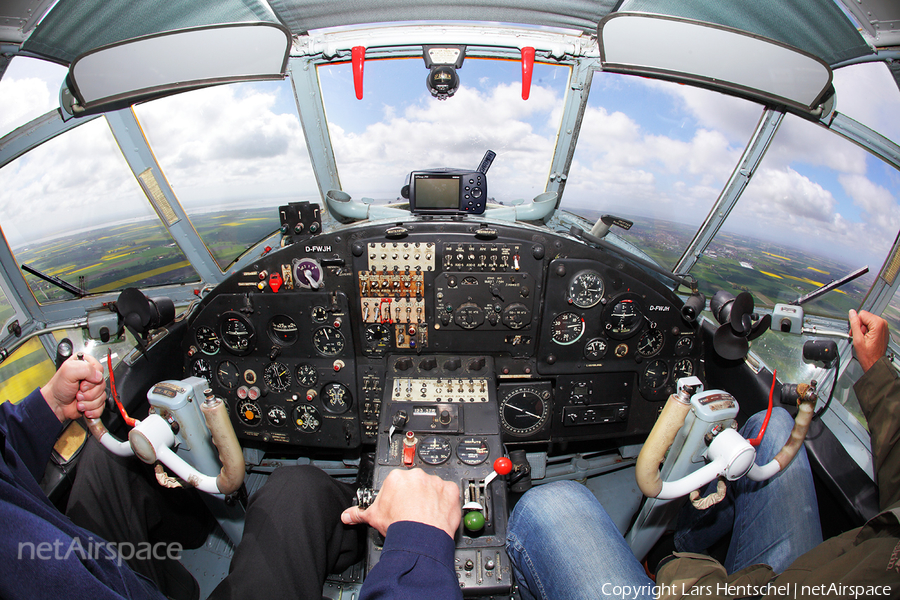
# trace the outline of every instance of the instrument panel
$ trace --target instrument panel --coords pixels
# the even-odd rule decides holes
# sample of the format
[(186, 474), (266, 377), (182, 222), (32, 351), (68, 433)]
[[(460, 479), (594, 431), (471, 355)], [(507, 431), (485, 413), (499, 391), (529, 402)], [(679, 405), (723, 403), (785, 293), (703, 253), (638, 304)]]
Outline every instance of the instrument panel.
[[(665, 285), (617, 255), (589, 247), (568, 236), (513, 224), (488, 225), (457, 220), (421, 219), (401, 225), (360, 224), (284, 246), (234, 274), (206, 296), (192, 312), (183, 346), (186, 373), (207, 378), (216, 394), (226, 399), (239, 439), (267, 444), (346, 449), (378, 441), (383, 408), (400, 380), (462, 382), (457, 389), (468, 389), (469, 380), (489, 362), (493, 372), (477, 384), (489, 386), (503, 442), (539, 442), (618, 438), (648, 433), (678, 377), (704, 374), (698, 325), (681, 317), (681, 300)], [(426, 444), (436, 461), (447, 452), (438, 437)]]

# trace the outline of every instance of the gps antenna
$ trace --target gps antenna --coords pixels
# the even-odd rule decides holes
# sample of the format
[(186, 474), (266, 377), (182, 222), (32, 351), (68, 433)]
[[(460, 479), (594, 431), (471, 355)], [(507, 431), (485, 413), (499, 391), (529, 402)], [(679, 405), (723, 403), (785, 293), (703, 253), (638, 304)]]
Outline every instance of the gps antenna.
[(483, 174), (486, 174), (490, 167), (493, 161), (496, 156), (496, 153), (489, 149), (485, 154), (477, 170)]

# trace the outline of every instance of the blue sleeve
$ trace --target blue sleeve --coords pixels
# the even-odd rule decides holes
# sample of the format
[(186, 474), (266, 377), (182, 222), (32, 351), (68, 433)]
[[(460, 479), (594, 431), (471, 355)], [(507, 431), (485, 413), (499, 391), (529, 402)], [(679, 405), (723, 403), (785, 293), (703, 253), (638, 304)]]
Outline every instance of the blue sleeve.
[(393, 524), (389, 527), (380, 559), (365, 580), (361, 590), (360, 600), (420, 600), (425, 597), (434, 600), (461, 600), (463, 596), (454, 568), (455, 545), (452, 538), (445, 532), (432, 526), (410, 521), (401, 521)]
[(0, 406), (0, 435), (6, 438), (2, 447), (4, 454), (3, 461), (15, 471), (25, 467), (38, 483), (41, 480), (53, 446), (60, 433), (62, 425), (54, 413), (50, 410), (39, 389), (35, 390), (19, 403), (3, 402)]

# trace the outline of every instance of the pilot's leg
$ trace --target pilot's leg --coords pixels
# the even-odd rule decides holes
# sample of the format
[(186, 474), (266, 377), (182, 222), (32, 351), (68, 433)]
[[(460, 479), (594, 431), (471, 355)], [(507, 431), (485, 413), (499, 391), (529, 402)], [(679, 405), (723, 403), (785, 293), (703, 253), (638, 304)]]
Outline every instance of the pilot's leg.
[[(802, 447), (787, 469), (765, 482), (755, 482), (746, 477), (729, 484), (726, 500), (705, 511), (698, 511), (689, 505), (681, 512), (675, 543), (678, 550), (700, 552), (705, 550), (728, 532), (733, 531), (724, 566), (730, 574), (752, 564), (762, 563), (770, 565), (777, 573), (782, 572), (797, 558), (823, 541), (812, 475), (805, 449)], [(762, 445), (758, 448), (756, 463), (762, 465), (772, 460), (788, 439), (793, 426), (793, 419), (783, 408), (774, 408)], [(752, 416), (741, 430), (743, 436), (749, 438), (756, 436), (762, 424), (764, 411)]]
[(361, 538), (360, 529), (343, 525), (339, 517), (355, 495), (354, 488), (335, 480), (317, 468), (308, 466), (278, 468), (249, 500), (243, 536), (233, 556), (229, 574), (210, 596), (210, 600), (248, 598), (321, 600), (324, 582), (328, 573), (342, 571), (358, 561)]
[(549, 600), (621, 598), (653, 599), (654, 584), (647, 576), (616, 526), (593, 494), (582, 485), (568, 480), (532, 488), (516, 504), (508, 522), (507, 551), (512, 561), (523, 598)]

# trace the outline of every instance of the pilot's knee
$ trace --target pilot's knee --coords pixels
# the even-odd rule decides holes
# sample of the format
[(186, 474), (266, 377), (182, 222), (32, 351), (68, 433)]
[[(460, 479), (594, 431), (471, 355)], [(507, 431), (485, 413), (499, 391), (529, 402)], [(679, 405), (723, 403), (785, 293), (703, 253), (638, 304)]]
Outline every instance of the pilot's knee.
[(585, 486), (573, 481), (561, 481), (535, 487), (526, 492), (516, 505), (510, 517), (510, 523), (515, 519), (529, 519), (533, 517), (544, 520), (550, 517), (560, 516), (566, 518), (595, 508), (594, 504), (600, 505), (596, 498)]
[(343, 492), (338, 483), (331, 478), (327, 473), (316, 467), (308, 465), (296, 465), (277, 468), (269, 475), (265, 483), (251, 498), (251, 502), (255, 504), (272, 504), (276, 506), (293, 506), (298, 510), (305, 506), (311, 506), (324, 507), (343, 504), (350, 501), (345, 499), (347, 493)]

